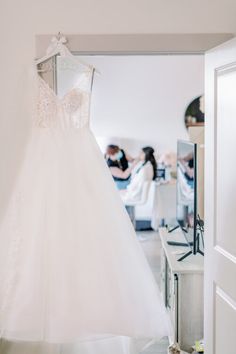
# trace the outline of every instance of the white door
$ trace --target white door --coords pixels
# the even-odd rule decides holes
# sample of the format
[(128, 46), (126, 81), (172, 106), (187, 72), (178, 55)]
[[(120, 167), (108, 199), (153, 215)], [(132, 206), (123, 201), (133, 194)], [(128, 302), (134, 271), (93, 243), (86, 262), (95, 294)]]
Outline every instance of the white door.
[(205, 164), (205, 217), (206, 223), (205, 236), (205, 338), (206, 354), (236, 354), (236, 348), (236, 38), (206, 53), (206, 63), (205, 70), (206, 84), (205, 88), (206, 96), (206, 107), (205, 111), (206, 121), (205, 148), (206, 155)]

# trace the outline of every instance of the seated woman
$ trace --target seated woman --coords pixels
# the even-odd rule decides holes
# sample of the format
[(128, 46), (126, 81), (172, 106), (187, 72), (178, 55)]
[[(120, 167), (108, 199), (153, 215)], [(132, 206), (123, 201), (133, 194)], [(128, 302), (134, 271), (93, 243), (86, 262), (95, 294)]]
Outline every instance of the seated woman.
[(133, 158), (132, 158), (124, 152), (124, 150), (119, 148), (119, 146), (115, 145), (108, 145), (107, 147), (105, 156), (107, 164), (110, 169), (113, 176), (113, 178), (119, 190), (124, 189), (127, 187), (130, 181), (130, 174), (126, 174), (123, 178), (122, 174), (121, 176), (113, 175), (112, 170), (112, 168), (116, 168), (122, 172), (128, 169), (129, 167), (129, 162), (133, 162)]
[(111, 168), (113, 176), (116, 176), (122, 178), (129, 176), (132, 172), (130, 184), (128, 185), (126, 190), (121, 190), (120, 193), (123, 200), (125, 204), (131, 202), (133, 203), (138, 202), (141, 200), (144, 182), (151, 181), (156, 179), (156, 174), (157, 164), (154, 155), (154, 149), (151, 147), (143, 147), (138, 159), (132, 165), (132, 166), (124, 171), (122, 171), (114, 167)]

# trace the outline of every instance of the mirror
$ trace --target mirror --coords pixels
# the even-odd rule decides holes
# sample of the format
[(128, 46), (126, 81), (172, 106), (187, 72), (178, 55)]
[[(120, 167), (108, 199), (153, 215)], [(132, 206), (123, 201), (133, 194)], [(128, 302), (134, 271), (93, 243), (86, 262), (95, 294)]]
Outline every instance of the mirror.
[(204, 95), (201, 95), (193, 100), (188, 106), (185, 112), (185, 124), (187, 128), (191, 126), (200, 126), (204, 125), (205, 116), (204, 109)]

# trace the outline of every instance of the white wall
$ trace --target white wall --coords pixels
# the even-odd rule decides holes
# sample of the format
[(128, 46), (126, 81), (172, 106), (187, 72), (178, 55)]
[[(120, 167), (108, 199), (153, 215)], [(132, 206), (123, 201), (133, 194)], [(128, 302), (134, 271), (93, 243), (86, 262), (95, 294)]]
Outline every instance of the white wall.
[[(91, 113), (91, 127), (101, 145), (112, 142), (120, 144), (131, 153), (137, 153), (141, 146), (151, 145), (160, 153), (167, 151), (175, 151), (177, 139), (189, 139), (184, 123), (184, 115), (187, 105), (196, 97), (204, 93), (204, 56), (195, 55), (175, 56), (160, 55), (162, 56), (96, 56), (82, 57), (83, 60), (93, 64), (102, 74), (94, 76)], [(75, 74), (66, 70), (60, 70), (58, 77), (58, 90), (63, 94), (72, 86), (75, 79)]]
[(166, 0), (122, 0), (118, 1), (112, 0), (36, 0), (26, 0), (16, 1), (0, 1), (0, 22), (1, 44), (0, 67), (0, 100), (1, 105), (0, 136), (0, 161), (1, 165), (0, 182), (0, 208), (6, 201), (17, 173), (28, 132), (28, 128), (30, 119), (29, 115), (27, 93), (30, 95), (31, 91), (28, 80), (29, 68), (35, 55), (35, 35), (61, 32), (68, 33), (163, 33), (179, 33), (236, 32), (236, 23), (235, 19), (236, 5), (235, 0), (212, 0), (208, 1), (202, 0), (197, 1), (185, 0), (178, 1)]
[(94, 88), (92, 100), (91, 121), (92, 129), (97, 137), (117, 137), (128, 141), (133, 139), (132, 151), (144, 145), (153, 145), (159, 152), (176, 150), (176, 142), (177, 138), (187, 139), (188, 135), (184, 123), (184, 113), (186, 107), (192, 99), (204, 92), (204, 56), (131, 56), (117, 57), (93, 57), (92, 62), (98, 67), (102, 74), (101, 76), (96, 76), (94, 82)]

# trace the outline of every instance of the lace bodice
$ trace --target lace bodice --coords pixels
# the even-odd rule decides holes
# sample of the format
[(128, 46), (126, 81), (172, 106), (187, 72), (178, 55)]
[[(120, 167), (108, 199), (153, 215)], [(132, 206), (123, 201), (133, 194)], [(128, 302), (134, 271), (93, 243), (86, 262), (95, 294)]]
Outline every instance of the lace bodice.
[(37, 73), (38, 83), (37, 108), (35, 123), (37, 127), (41, 128), (78, 129), (83, 127), (89, 124), (90, 99), (91, 95), (91, 82), (93, 74), (93, 70), (88, 70), (83, 72), (77, 85), (70, 90), (62, 97), (57, 96), (56, 94), (44, 80)]

